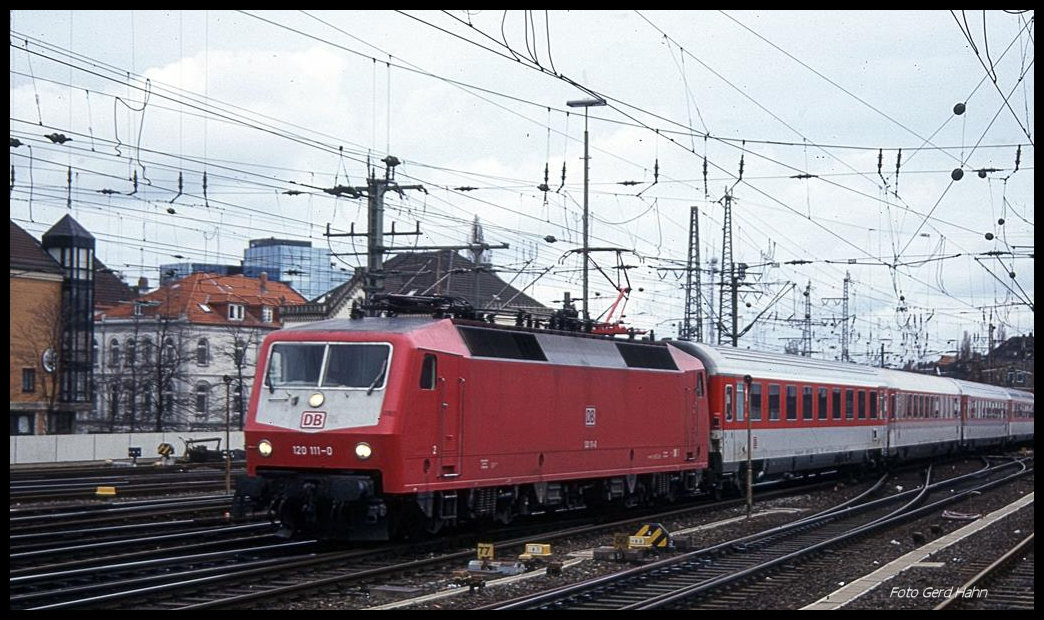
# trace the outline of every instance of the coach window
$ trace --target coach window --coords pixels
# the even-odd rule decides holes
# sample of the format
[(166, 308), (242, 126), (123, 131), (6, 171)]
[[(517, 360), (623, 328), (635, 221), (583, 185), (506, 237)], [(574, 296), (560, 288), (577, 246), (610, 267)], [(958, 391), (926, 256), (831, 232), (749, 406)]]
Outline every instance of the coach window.
[(845, 419), (851, 420), (854, 416), (854, 391), (851, 389), (845, 389)]
[(780, 418), (780, 386), (775, 384), (770, 384), (768, 388), (768, 395), (769, 417), (770, 421), (778, 421)]
[(733, 418), (733, 385), (726, 385), (725, 390), (725, 400), (724, 405), (726, 422), (731, 422)]
[(832, 395), (832, 420), (841, 420), (842, 411), (841, 402), (842, 404), (841, 392), (841, 388), (833, 388)]
[(873, 391), (869, 392), (869, 417), (873, 420), (877, 419), (878, 411), (877, 412), (878, 400), (878, 393)]
[(797, 387), (789, 384), (786, 388), (786, 420), (791, 421), (797, 420)]
[(801, 389), (803, 390), (802, 405), (802, 420), (813, 420), (813, 388), (810, 386), (805, 386)]
[(862, 420), (866, 420), (866, 394), (864, 390), (858, 390), (858, 419)]
[(750, 417), (751, 421), (761, 421), (762, 417), (762, 388), (760, 383), (755, 382), (750, 385)]
[(820, 387), (818, 390), (818, 420), (826, 420), (828, 417), (829, 406), (828, 395), (828, 390), (824, 387)]
[(425, 354), (422, 363), (420, 382), (420, 389), (425, 390), (434, 390), (436, 386), (437, 362), (436, 356), (432, 354)]

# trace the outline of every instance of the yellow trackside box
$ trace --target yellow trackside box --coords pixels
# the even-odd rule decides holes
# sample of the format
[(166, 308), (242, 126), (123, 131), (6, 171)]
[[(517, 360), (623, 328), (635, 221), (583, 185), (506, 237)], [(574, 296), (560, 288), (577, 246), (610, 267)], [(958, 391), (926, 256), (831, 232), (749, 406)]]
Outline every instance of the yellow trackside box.
[(659, 547), (668, 547), (670, 540), (668, 531), (660, 524), (653, 523), (642, 525), (636, 533), (628, 538), (628, 548), (635, 549)]
[(525, 553), (533, 557), (547, 557), (551, 555), (551, 545), (549, 544), (527, 543), (525, 547)]

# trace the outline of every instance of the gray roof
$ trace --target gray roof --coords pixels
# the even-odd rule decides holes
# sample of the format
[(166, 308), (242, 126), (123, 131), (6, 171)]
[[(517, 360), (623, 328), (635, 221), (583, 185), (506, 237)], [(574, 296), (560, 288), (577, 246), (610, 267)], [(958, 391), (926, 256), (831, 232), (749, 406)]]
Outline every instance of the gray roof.
[(62, 270), (60, 265), (44, 250), (39, 242), (26, 231), (12, 221), (10, 221), (10, 268), (14, 270), (21, 270), (54, 274), (61, 274)]

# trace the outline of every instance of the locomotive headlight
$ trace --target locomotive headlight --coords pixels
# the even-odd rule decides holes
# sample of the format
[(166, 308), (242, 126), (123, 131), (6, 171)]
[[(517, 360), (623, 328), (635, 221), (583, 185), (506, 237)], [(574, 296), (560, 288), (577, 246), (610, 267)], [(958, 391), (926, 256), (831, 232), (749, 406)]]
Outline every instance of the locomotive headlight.
[(325, 398), (323, 394), (319, 392), (310, 395), (308, 402), (309, 406), (313, 408), (317, 408), (321, 406), (325, 400)]
[(267, 440), (261, 440), (258, 445), (258, 450), (259, 454), (263, 457), (270, 457), (273, 452), (273, 447), (271, 443)]
[(364, 442), (359, 442), (355, 447), (355, 453), (357, 457), (361, 460), (365, 460), (369, 459), (372, 455), (372, 449), (369, 444)]

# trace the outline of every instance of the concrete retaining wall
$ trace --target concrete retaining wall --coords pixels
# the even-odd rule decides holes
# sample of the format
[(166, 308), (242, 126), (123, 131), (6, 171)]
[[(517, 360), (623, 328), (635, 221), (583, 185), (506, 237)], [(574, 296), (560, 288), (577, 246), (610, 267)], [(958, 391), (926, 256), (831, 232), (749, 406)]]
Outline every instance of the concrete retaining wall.
[[(200, 439), (220, 437), (222, 449), (226, 446), (224, 433), (205, 433), (174, 432), (170, 433), (141, 433), (60, 435), (10, 436), (9, 464), (115, 460), (128, 458), (128, 448), (141, 447), (141, 458), (153, 459), (159, 457), (157, 450), (160, 443), (169, 443), (175, 448), (174, 456), (184, 455), (185, 443), (182, 439)], [(243, 431), (232, 431), (229, 438), (232, 449), (244, 449)], [(211, 442), (207, 447), (214, 449), (215, 445)]]

